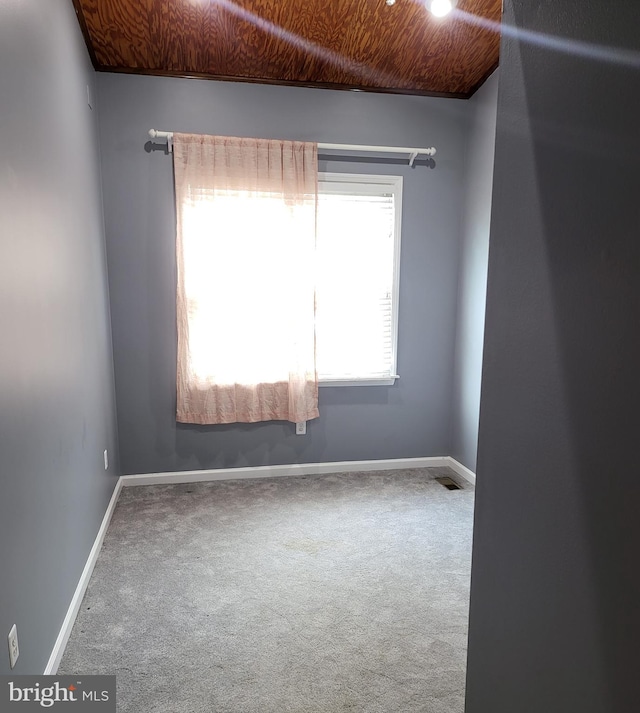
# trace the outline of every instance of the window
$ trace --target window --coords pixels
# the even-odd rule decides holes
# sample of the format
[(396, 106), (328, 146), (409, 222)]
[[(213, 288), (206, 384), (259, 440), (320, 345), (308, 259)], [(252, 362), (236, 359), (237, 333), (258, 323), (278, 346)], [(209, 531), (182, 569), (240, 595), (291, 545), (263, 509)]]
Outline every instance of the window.
[(321, 385), (391, 385), (396, 377), (396, 366), (402, 178), (398, 176), (337, 174), (327, 173), (319, 176), (316, 283), (316, 333), (317, 367)]
[(402, 178), (393, 176), (318, 174), (316, 145), (308, 143), (179, 134), (174, 135), (174, 171), (176, 191), (177, 321), (177, 418), (180, 422), (209, 424), (276, 420), (301, 421), (318, 417), (318, 385), (391, 385), (395, 380), (401, 200)]

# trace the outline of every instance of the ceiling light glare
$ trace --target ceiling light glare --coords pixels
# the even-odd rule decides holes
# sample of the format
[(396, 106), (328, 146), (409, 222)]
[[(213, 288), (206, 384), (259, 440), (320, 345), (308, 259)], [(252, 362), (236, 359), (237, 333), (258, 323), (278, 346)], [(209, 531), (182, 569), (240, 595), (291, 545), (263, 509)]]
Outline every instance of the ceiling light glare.
[(449, 0), (431, 0), (429, 4), (429, 8), (432, 14), (436, 17), (444, 17), (452, 11), (453, 7), (453, 3)]

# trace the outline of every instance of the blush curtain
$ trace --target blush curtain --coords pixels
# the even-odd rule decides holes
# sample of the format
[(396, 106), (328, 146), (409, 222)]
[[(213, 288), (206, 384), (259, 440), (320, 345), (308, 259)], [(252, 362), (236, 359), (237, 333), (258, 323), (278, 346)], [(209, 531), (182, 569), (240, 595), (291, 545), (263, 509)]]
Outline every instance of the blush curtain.
[(296, 423), (318, 417), (318, 380), (316, 372), (314, 258), (318, 190), (317, 145), (313, 143), (181, 134), (174, 134), (174, 168), (177, 224), (177, 421), (188, 423), (211, 424), (284, 420)]

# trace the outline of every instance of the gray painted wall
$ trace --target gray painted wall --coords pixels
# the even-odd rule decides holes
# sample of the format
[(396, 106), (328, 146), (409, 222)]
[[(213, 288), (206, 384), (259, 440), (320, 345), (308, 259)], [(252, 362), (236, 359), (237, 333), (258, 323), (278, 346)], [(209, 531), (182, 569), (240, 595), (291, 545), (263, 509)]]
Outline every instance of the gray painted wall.
[[(640, 394), (640, 172), (637, 165), (640, 154), (640, 3), (626, 0), (611, 6), (598, 0), (505, 0), (506, 26), (503, 32), (479, 442), (468, 667), (467, 713), (627, 713), (638, 709), (640, 682), (637, 669), (640, 634), (640, 570), (638, 563), (640, 488), (637, 450)], [(508, 30), (513, 26), (535, 32), (534, 44)], [(561, 39), (562, 51), (553, 51), (548, 38)]]
[[(451, 405), (457, 276), (467, 104), (460, 101), (178, 79), (103, 74), (98, 77), (101, 106), (101, 146), (121, 458), (124, 473), (151, 472), (250, 465), (442, 455), (450, 452)], [(321, 388), (319, 419), (309, 423), (306, 437), (294, 436), (292, 424), (276, 423), (206, 427), (175, 424), (175, 295), (174, 214), (171, 158), (162, 152), (145, 150), (148, 128), (167, 130), (381, 145), (437, 145), (436, 169), (389, 164), (323, 162), (324, 170), (399, 173), (405, 177), (402, 250), (399, 338), (399, 380), (394, 387)]]
[(479, 420), (485, 309), (495, 142), (498, 83), (497, 70), (468, 103), (472, 115), (468, 137), (466, 163), (466, 191), (464, 207), (464, 222), (461, 241), (460, 272), (458, 292), (457, 327), (452, 414), (452, 443), (451, 456), (475, 472)]
[[(43, 673), (114, 486), (118, 463), (96, 118), (87, 105), (86, 85), (94, 79), (72, 6), (68, 0), (0, 0), (0, 335), (0, 581), (0, 674), (9, 673), (6, 637), (12, 624), (17, 623), (20, 647), (16, 674)], [(105, 474), (101, 456), (106, 447), (111, 455), (111, 472)]]

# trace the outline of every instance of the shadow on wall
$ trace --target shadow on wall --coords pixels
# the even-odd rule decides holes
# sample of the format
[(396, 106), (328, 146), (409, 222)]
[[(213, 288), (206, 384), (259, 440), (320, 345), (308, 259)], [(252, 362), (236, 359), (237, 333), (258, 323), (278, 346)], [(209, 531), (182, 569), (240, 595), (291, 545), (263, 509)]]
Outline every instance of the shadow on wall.
[[(637, 509), (640, 502), (640, 482), (631, 467), (630, 445), (637, 440), (640, 353), (639, 340), (631, 336), (640, 324), (640, 296), (638, 292), (640, 269), (640, 245), (638, 211), (640, 176), (638, 172), (640, 97), (628, 89), (638, 83), (640, 72), (592, 59), (577, 59), (569, 54), (555, 57), (556, 82), (545, 76), (546, 89), (535, 83), (541, 80), (524, 52), (524, 79), (537, 103), (529, 106), (549, 283), (550, 313), (555, 332), (554, 349), (561, 381), (569, 470), (554, 473), (554, 488), (560, 487), (569, 521), (550, 524), (557, 543), (570, 541), (565, 529), (568, 525), (585, 538), (585, 590), (573, 591), (586, 603), (577, 607), (593, 620), (592, 644), (602, 663), (603, 710), (626, 711), (631, 700), (638, 700), (637, 649), (629, 647), (629, 631), (640, 632), (640, 585), (637, 544), (640, 540)], [(599, 79), (597, 101), (588, 93), (566, 93), (565, 78), (578, 75)], [(558, 580), (568, 579), (562, 568), (570, 563), (559, 561)], [(576, 643), (589, 630), (573, 631)], [(640, 20), (640, 12), (635, 13), (635, 28)], [(619, 99), (626, 96), (622, 112)]]
[[(637, 464), (640, 343), (636, 336), (640, 317), (640, 243), (638, 232), (640, 94), (629, 90), (639, 82), (637, 68), (506, 39), (508, 64), (502, 67), (483, 386), (470, 629), (467, 710), (505, 713), (529, 691), (521, 711), (626, 712), (635, 708), (640, 693), (637, 672), (637, 634), (640, 630), (640, 572), (637, 566), (640, 491)], [(595, 2), (560, 4), (573, 10), (565, 16), (549, 4), (534, 15), (524, 2), (508, 0), (506, 18), (519, 27), (537, 25), (559, 37), (579, 29), (618, 39), (621, 47), (638, 47), (639, 6), (623, 2), (616, 14)], [(499, 671), (501, 687), (491, 685)]]

